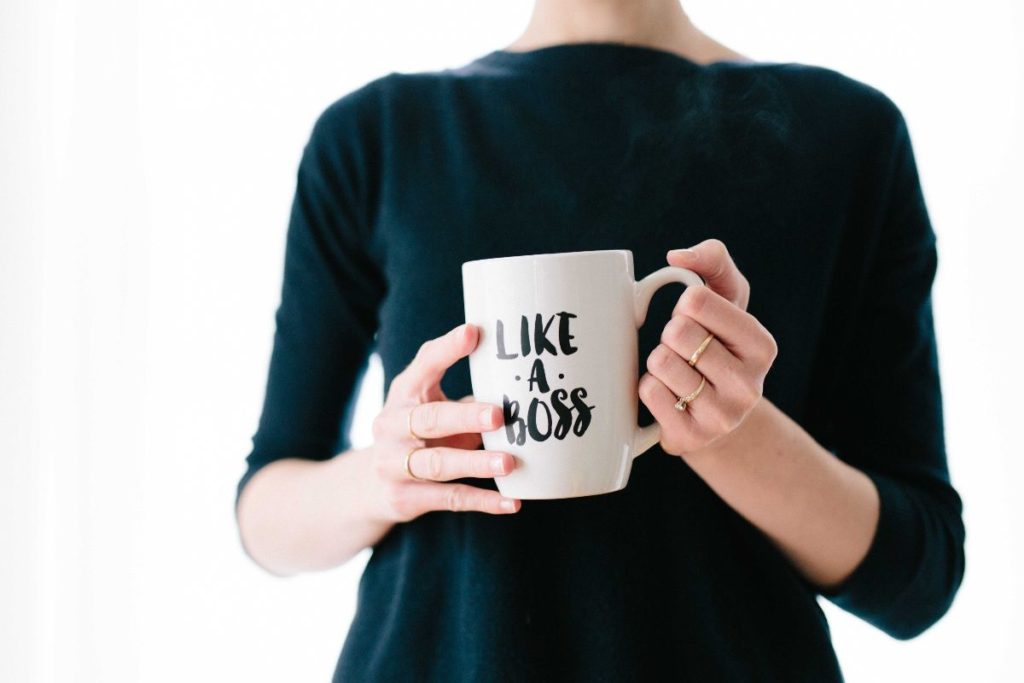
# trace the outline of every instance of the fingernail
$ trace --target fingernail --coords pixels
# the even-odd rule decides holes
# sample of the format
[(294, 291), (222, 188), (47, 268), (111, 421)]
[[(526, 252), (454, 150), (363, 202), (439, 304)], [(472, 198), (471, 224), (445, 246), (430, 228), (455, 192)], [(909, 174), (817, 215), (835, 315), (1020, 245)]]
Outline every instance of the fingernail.
[(509, 512), (514, 512), (516, 508), (515, 500), (508, 498), (502, 498), (498, 506), (503, 510)]
[(491, 467), (492, 471), (496, 474), (505, 474), (505, 461), (503, 455), (497, 455), (492, 458), (491, 463)]
[(687, 248), (680, 249), (674, 249), (669, 251), (669, 255), (678, 256), (689, 257), (693, 257), (696, 253), (693, 249)]
[(493, 424), (493, 409), (489, 407), (480, 411), (479, 418), (480, 424), (485, 426), (489, 426)]

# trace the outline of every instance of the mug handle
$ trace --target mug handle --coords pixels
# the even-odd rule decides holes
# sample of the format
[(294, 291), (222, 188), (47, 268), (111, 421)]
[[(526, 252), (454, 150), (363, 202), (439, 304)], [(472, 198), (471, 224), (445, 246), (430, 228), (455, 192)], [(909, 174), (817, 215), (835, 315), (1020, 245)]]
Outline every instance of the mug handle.
[[(704, 280), (694, 272), (683, 268), (667, 266), (655, 271), (639, 281), (634, 283), (634, 304), (635, 324), (638, 331), (645, 321), (653, 293), (666, 284), (679, 283), (689, 286), (697, 286), (705, 284)], [(648, 450), (660, 441), (661, 435), (660, 425), (656, 421), (645, 427), (637, 427), (634, 436), (632, 457), (635, 458)]]

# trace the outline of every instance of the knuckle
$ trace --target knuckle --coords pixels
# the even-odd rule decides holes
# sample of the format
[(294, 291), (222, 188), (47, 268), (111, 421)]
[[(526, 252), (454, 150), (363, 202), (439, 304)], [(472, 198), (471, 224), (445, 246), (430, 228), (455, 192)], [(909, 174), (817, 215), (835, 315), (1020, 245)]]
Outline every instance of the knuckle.
[(402, 387), (403, 385), (406, 369), (403, 369), (395, 375), (389, 383), (385, 383), (385, 396), (384, 405), (386, 406), (398, 396), (402, 395), (404, 392)]
[(475, 488), (468, 488), (464, 503), (464, 510), (472, 510), (486, 512), (497, 512), (499, 508), (497, 502), (498, 497), (495, 493)]
[(386, 424), (387, 420), (383, 412), (376, 414), (371, 425), (371, 432), (375, 441), (378, 441), (382, 439), (386, 436), (387, 428)]
[(666, 346), (659, 344), (651, 353), (648, 359), (648, 366), (653, 369), (661, 371), (667, 370), (671, 364), (670, 353)]
[(383, 490), (383, 494), (384, 504), (393, 516), (404, 519), (410, 517), (409, 505), (404, 486), (397, 482), (387, 482)]
[(475, 476), (482, 477), (488, 477), (493, 476), (492, 461), (497, 454), (493, 452), (488, 452), (477, 455), (472, 455), (470, 460), (471, 464), (467, 469)]
[(708, 297), (708, 290), (706, 286), (699, 285), (688, 287), (683, 293), (680, 300), (680, 310), (685, 314), (693, 317), (700, 313), (706, 304)]
[(394, 516), (400, 521), (408, 521), (414, 519), (417, 515), (414, 505), (404, 496), (397, 499), (395, 508), (394, 509)]
[(386, 453), (382, 450), (378, 448), (374, 448), (372, 452), (371, 465), (372, 463), (373, 470), (380, 479), (388, 479), (389, 470), (388, 464), (390, 453)]
[(412, 383), (412, 378), (411, 376), (414, 372), (413, 361), (404, 367), (393, 379), (388, 387), (388, 395), (404, 396), (410, 391), (410, 387)]
[(436, 430), (439, 420), (439, 405), (435, 403), (422, 404), (417, 414), (419, 418), (420, 426), (419, 433), (430, 434)]
[(719, 380), (717, 384), (724, 386), (728, 390), (734, 387), (741, 386), (747, 383), (748, 379), (749, 369), (741, 362), (730, 359), (732, 361), (725, 364), (722, 370), (724, 376), (723, 380)]
[(445, 473), (445, 461), (444, 454), (439, 448), (429, 448), (427, 457), (428, 470), (427, 474), (430, 479), (438, 480), (442, 479)]
[(770, 364), (777, 358), (779, 350), (777, 341), (771, 333), (765, 330), (766, 339), (768, 351), (768, 358)]
[(719, 239), (715, 238), (712, 238), (707, 241), (708, 249), (717, 257), (727, 257), (729, 253), (725, 243)]
[(434, 340), (428, 340), (421, 343), (416, 352), (412, 363), (419, 363), (424, 361), (430, 354), (434, 344)]
[(748, 381), (741, 384), (737, 387), (734, 405), (738, 413), (745, 415), (762, 396), (760, 388), (757, 384)]
[(749, 303), (751, 289), (749, 281), (746, 277), (741, 274), (738, 274), (739, 281), (737, 287), (737, 298), (736, 305), (742, 310), (746, 311)]
[(763, 394), (763, 380), (759, 377), (745, 385), (747, 389), (746, 400), (746, 406), (748, 410), (762, 398)]
[(639, 385), (639, 395), (647, 402), (651, 401), (655, 395), (655, 379), (649, 375), (645, 373), (641, 379)]
[(663, 329), (662, 337), (662, 341), (672, 347), (681, 348), (684, 341), (687, 325), (685, 316), (673, 315)]
[(463, 431), (470, 432), (474, 430), (479, 424), (480, 414), (485, 407), (479, 404), (465, 405), (461, 405), (455, 404), (455, 418)]
[(764, 341), (757, 346), (757, 350), (754, 355), (754, 359), (757, 369), (761, 371), (765, 371), (770, 368), (777, 356), (778, 349), (774, 340), (770, 335), (766, 335)]
[(464, 490), (461, 486), (453, 485), (446, 492), (444, 498), (445, 508), (450, 511), (455, 512), (463, 510), (466, 502), (466, 495)]
[(496, 514), (503, 514), (509, 511), (502, 506), (502, 495), (498, 492), (492, 492), (481, 498), (481, 508), (482, 510)]

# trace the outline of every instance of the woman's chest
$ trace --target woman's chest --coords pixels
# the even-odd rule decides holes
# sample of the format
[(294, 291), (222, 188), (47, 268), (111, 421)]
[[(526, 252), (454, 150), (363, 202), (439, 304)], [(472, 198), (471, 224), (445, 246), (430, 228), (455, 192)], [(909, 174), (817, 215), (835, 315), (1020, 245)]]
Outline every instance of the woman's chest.
[[(601, 174), (570, 163), (560, 168), (529, 168), (501, 164), (481, 165), (475, 173), (454, 175), (442, 166), (392, 181), (383, 195), (376, 232), (389, 289), (381, 308), (378, 347), (388, 379), (405, 367), (423, 341), (439, 336), (464, 321), (461, 266), (464, 261), (515, 255), (608, 249), (632, 250), (637, 278), (666, 265), (665, 252), (711, 238), (722, 239), (751, 285), (751, 310), (774, 335), (781, 349), (771, 386), (781, 403), (799, 403), (812, 360), (842, 227), (842, 212), (807, 206), (796, 178), (773, 177), (758, 184), (695, 170), (636, 175), (609, 163)], [(656, 344), (682, 286), (669, 286), (658, 292), (651, 303), (647, 324), (639, 332), (641, 364)], [(451, 395), (470, 393), (468, 369), (462, 362), (452, 369), (442, 386)]]

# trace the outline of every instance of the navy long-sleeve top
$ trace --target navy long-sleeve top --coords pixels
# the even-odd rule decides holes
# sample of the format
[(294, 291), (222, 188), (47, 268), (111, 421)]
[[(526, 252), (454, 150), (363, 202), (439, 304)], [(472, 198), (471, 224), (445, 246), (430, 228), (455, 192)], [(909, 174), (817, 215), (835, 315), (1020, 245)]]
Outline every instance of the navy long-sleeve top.
[[(965, 572), (962, 502), (948, 474), (930, 292), (937, 264), (936, 247), (904, 115), (886, 94), (831, 69), (795, 63), (722, 62), (704, 65), (656, 48), (610, 43), (553, 45), (527, 52), (494, 51), (453, 69), (388, 73), (342, 96), (319, 115), (301, 159), (287, 237), (284, 276), (263, 411), (237, 495), (257, 469), (278, 458), (344, 458), (355, 395), (370, 353), (380, 354), (387, 384), (410, 362), (420, 344), (464, 322), (460, 265), (466, 260), (534, 253), (623, 248), (632, 250), (639, 276), (663, 266), (666, 251), (713, 237), (723, 240), (752, 286), (749, 309), (776, 337), (780, 353), (765, 383), (765, 395), (834, 455), (869, 475), (881, 497), (880, 521), (867, 555), (840, 587), (824, 592), (806, 580), (763, 533), (726, 504), (684, 461), (654, 448), (636, 461), (626, 490), (601, 496), (525, 503), (515, 515), (438, 511), (395, 526), (375, 545), (359, 587), (357, 612), (338, 659), (336, 681), (829, 681), (842, 679), (819, 594), (899, 640), (917, 636), (947, 612)], [(668, 286), (656, 294), (640, 338), (640, 359), (653, 350), (680, 290)], [(441, 387), (452, 398), (472, 393), (466, 360), (448, 370)], [(466, 479), (468, 483), (495, 489), (494, 480)]]

